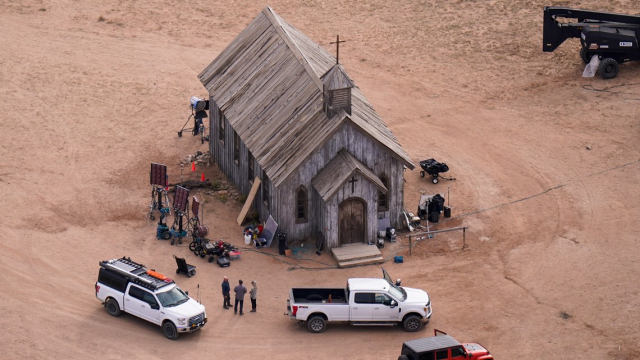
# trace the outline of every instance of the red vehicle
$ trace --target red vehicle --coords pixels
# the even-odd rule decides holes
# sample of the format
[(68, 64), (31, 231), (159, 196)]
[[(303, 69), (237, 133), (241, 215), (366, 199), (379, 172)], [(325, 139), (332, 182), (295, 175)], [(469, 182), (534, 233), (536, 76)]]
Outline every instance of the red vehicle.
[(490, 360), (494, 359), (490, 352), (481, 345), (476, 343), (466, 343), (462, 344), (444, 332), (434, 329), (434, 336), (425, 338), (412, 340), (404, 342), (401, 354), (397, 360), (461, 360), (465, 359), (478, 360)]

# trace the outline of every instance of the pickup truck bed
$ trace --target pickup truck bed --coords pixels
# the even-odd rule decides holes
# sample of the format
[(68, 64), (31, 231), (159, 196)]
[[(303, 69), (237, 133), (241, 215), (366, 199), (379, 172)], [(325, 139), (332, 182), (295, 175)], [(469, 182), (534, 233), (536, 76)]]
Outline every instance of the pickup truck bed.
[[(346, 304), (347, 302), (346, 290), (343, 288), (293, 288), (292, 293), (295, 303), (341, 303)], [(328, 300), (331, 295), (331, 301)]]

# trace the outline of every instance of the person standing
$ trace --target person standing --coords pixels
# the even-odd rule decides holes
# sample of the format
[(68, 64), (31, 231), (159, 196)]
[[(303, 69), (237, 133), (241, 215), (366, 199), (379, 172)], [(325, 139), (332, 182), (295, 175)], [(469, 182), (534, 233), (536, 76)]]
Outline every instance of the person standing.
[(250, 312), (256, 312), (257, 310), (256, 302), (257, 300), (257, 282), (254, 280), (251, 281), (252, 287), (250, 291), (250, 297), (251, 301), (252, 309)]
[(231, 306), (230, 301), (230, 286), (229, 281), (227, 276), (224, 276), (222, 284), (223, 304), (223, 308), (228, 310)]
[(238, 310), (238, 302), (240, 305), (240, 315), (243, 315), (243, 308), (244, 296), (247, 292), (247, 290), (245, 286), (243, 286), (243, 281), (239, 279), (239, 285), (238, 285), (234, 288), (235, 296), (234, 314), (237, 314)]

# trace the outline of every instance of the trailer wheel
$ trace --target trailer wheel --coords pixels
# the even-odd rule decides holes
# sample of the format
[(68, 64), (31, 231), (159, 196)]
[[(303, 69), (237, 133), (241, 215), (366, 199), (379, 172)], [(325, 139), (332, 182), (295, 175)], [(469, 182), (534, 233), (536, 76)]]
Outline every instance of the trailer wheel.
[(406, 355), (400, 355), (398, 358), (398, 360), (409, 360), (409, 357)]
[(584, 63), (586, 64), (590, 63), (591, 59), (591, 58), (593, 54), (589, 53), (586, 47), (582, 47), (580, 51), (580, 56)]
[(437, 184), (439, 181), (437, 177), (434, 177), (432, 180), (433, 184)]
[(116, 317), (120, 315), (121, 311), (117, 302), (117, 301), (112, 298), (110, 298), (105, 302), (105, 307), (109, 315)]
[(410, 332), (415, 332), (421, 329), (422, 327), (422, 321), (420, 317), (416, 315), (410, 315), (404, 318), (402, 323), (405, 330), (405, 331)]
[(313, 333), (320, 333), (325, 331), (326, 329), (326, 321), (320, 316), (316, 315), (307, 321), (307, 326), (309, 331)]
[(171, 237), (172, 236), (170, 232), (166, 231), (162, 234), (162, 239), (167, 240), (169, 240)]
[(179, 336), (179, 334), (174, 324), (170, 321), (166, 321), (166, 322), (162, 324), (162, 331), (165, 336), (166, 337), (171, 340), (176, 340)]
[(611, 58), (605, 58), (600, 62), (599, 69), (600, 74), (603, 79), (611, 79), (616, 77), (618, 73), (619, 69), (619, 64), (615, 59)]

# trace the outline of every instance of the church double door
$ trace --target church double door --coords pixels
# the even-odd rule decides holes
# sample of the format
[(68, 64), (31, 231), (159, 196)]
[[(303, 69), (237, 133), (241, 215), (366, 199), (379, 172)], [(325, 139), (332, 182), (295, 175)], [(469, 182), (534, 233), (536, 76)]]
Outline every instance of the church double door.
[(343, 201), (339, 206), (339, 245), (342, 245), (354, 243), (363, 243), (365, 240), (365, 235), (366, 229), (365, 225), (366, 213), (366, 205), (364, 201), (360, 199), (353, 198)]

